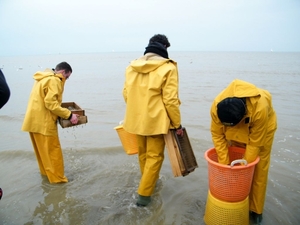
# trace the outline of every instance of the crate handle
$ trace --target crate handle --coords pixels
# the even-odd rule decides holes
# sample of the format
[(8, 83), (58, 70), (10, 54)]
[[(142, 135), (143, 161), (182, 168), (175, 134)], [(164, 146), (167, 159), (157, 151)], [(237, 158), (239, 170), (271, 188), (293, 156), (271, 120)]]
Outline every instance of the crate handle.
[(233, 161), (232, 161), (230, 165), (231, 167), (235, 165), (236, 164), (241, 163), (245, 165), (247, 165), (247, 161), (243, 159), (238, 159)]

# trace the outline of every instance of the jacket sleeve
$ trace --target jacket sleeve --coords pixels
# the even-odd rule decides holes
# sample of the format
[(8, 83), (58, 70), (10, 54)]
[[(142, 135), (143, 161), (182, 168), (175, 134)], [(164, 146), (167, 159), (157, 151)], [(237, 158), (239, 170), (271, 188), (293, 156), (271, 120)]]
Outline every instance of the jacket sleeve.
[(123, 93), (123, 98), (126, 104), (127, 102), (127, 95), (126, 82), (124, 85), (122, 95)]
[(125, 101), (126, 104), (127, 102), (127, 88), (126, 79), (127, 71), (128, 71), (130, 67), (129, 66), (126, 68), (125, 75), (125, 79), (122, 93), (124, 101)]
[(218, 156), (218, 162), (222, 164), (228, 165), (230, 162), (228, 150), (228, 146), (227, 141), (225, 135), (223, 126), (217, 116), (215, 103), (213, 103), (210, 111), (211, 117), (211, 130), (212, 140), (216, 151)]
[(172, 126), (174, 127), (172, 128), (176, 128), (180, 127), (181, 123), (181, 116), (179, 107), (180, 105), (180, 101), (178, 97), (178, 72), (176, 66), (175, 66), (167, 72), (166, 80), (162, 88), (162, 90), (163, 102)]
[(261, 104), (257, 106), (258, 108), (252, 117), (252, 123), (250, 127), (249, 136), (249, 144), (247, 145), (245, 154), (244, 159), (249, 163), (253, 162), (257, 157), (258, 156), (260, 151), (260, 147), (264, 145), (267, 133), (269, 121), (268, 114), (269, 107), (265, 106), (261, 106)]
[(10, 95), (10, 90), (7, 84), (4, 76), (0, 68), (0, 109), (6, 104), (9, 99)]
[(61, 82), (59, 78), (51, 78), (53, 79), (49, 79), (49, 82), (45, 91), (45, 97), (44, 99), (45, 107), (54, 114), (62, 118), (67, 119), (70, 117), (71, 113), (71, 111), (65, 108), (61, 107), (61, 104), (58, 99), (60, 94), (61, 96), (63, 92), (63, 87)]

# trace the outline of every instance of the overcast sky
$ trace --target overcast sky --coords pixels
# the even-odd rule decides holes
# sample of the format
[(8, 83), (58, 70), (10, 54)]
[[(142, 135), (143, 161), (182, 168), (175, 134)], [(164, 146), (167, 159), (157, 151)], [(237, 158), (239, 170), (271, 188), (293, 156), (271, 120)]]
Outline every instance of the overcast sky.
[(300, 51), (300, 0), (106, 0), (0, 0), (0, 56), (78, 53), (106, 52), (143, 51), (147, 44), (150, 37), (158, 33), (166, 34), (171, 44), (169, 51), (283, 51)]

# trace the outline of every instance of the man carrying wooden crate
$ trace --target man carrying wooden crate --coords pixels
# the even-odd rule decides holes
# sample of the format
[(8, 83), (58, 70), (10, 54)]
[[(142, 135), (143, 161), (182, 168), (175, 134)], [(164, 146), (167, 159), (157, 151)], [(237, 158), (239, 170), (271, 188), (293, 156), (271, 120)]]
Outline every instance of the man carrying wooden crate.
[(137, 135), (138, 145), (138, 154), (141, 174), (142, 174), (138, 190), (138, 195), (137, 206), (146, 206), (150, 203), (152, 194), (154, 190), (164, 158), (164, 149), (165, 147), (164, 134), (167, 134), (170, 128), (177, 129), (177, 134), (182, 136), (181, 117), (179, 108), (180, 102), (178, 95), (178, 76), (177, 63), (169, 58), (167, 48), (171, 45), (165, 35), (157, 34), (150, 39), (143, 56), (137, 60), (133, 60), (126, 69), (126, 74), (123, 92), (123, 96), (126, 103), (126, 112), (123, 127), (126, 131)]
[(34, 75), (35, 82), (31, 92), (22, 128), (23, 131), (29, 132), (38, 163), (41, 174), (48, 177), (49, 183), (59, 183), (68, 182), (67, 178), (64, 174), (64, 165), (62, 152), (58, 134), (57, 121), (58, 117), (70, 120), (73, 125), (78, 123), (78, 114), (72, 114), (70, 110), (61, 106), (65, 81), (71, 76), (72, 70), (71, 66), (65, 62), (61, 62), (56, 66), (55, 70), (47, 69), (44, 71), (37, 71)]

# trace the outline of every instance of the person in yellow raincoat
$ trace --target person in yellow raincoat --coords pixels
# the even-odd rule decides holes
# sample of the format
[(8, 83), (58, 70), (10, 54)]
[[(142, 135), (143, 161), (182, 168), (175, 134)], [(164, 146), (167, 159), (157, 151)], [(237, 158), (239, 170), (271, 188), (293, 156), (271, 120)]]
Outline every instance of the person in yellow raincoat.
[(58, 117), (70, 120), (73, 125), (78, 123), (78, 114), (72, 114), (69, 109), (61, 107), (63, 93), (65, 81), (71, 76), (72, 70), (71, 66), (65, 62), (61, 62), (56, 66), (55, 70), (47, 69), (43, 72), (39, 71), (35, 73), (33, 77), (35, 82), (31, 92), (25, 116), (22, 127), (22, 130), (29, 133), (38, 163), (41, 174), (47, 176), (50, 183), (57, 183), (68, 182), (67, 178), (64, 174), (64, 165), (62, 152), (58, 134), (57, 121)]
[(133, 60), (126, 69), (126, 73), (125, 82), (123, 90), (123, 96), (126, 103), (126, 110), (123, 127), (126, 131), (137, 135), (138, 143), (138, 155), (141, 174), (141, 178), (138, 190), (138, 195), (137, 206), (145, 206), (149, 204), (151, 200), (151, 196), (154, 190), (164, 158), (164, 152), (165, 144), (163, 135), (167, 133), (170, 128), (177, 129), (177, 135), (183, 135), (183, 131), (181, 126), (180, 103), (178, 96), (178, 76), (177, 63), (169, 58), (167, 50), (170, 44), (166, 36), (161, 34), (157, 34), (150, 39), (143, 56), (137, 60)]
[(228, 146), (235, 146), (246, 148), (244, 159), (249, 163), (253, 162), (259, 155), (260, 160), (255, 169), (251, 190), (249, 196), (251, 217), (256, 222), (261, 222), (265, 199), (268, 177), (268, 171), (270, 163), (271, 150), (275, 132), (277, 128), (277, 123), (276, 114), (273, 108), (271, 94), (266, 90), (261, 89), (250, 83), (237, 79), (234, 80), (215, 98), (211, 107), (211, 130), (212, 138), (218, 157), (219, 163), (227, 165), (230, 164), (228, 152)]

